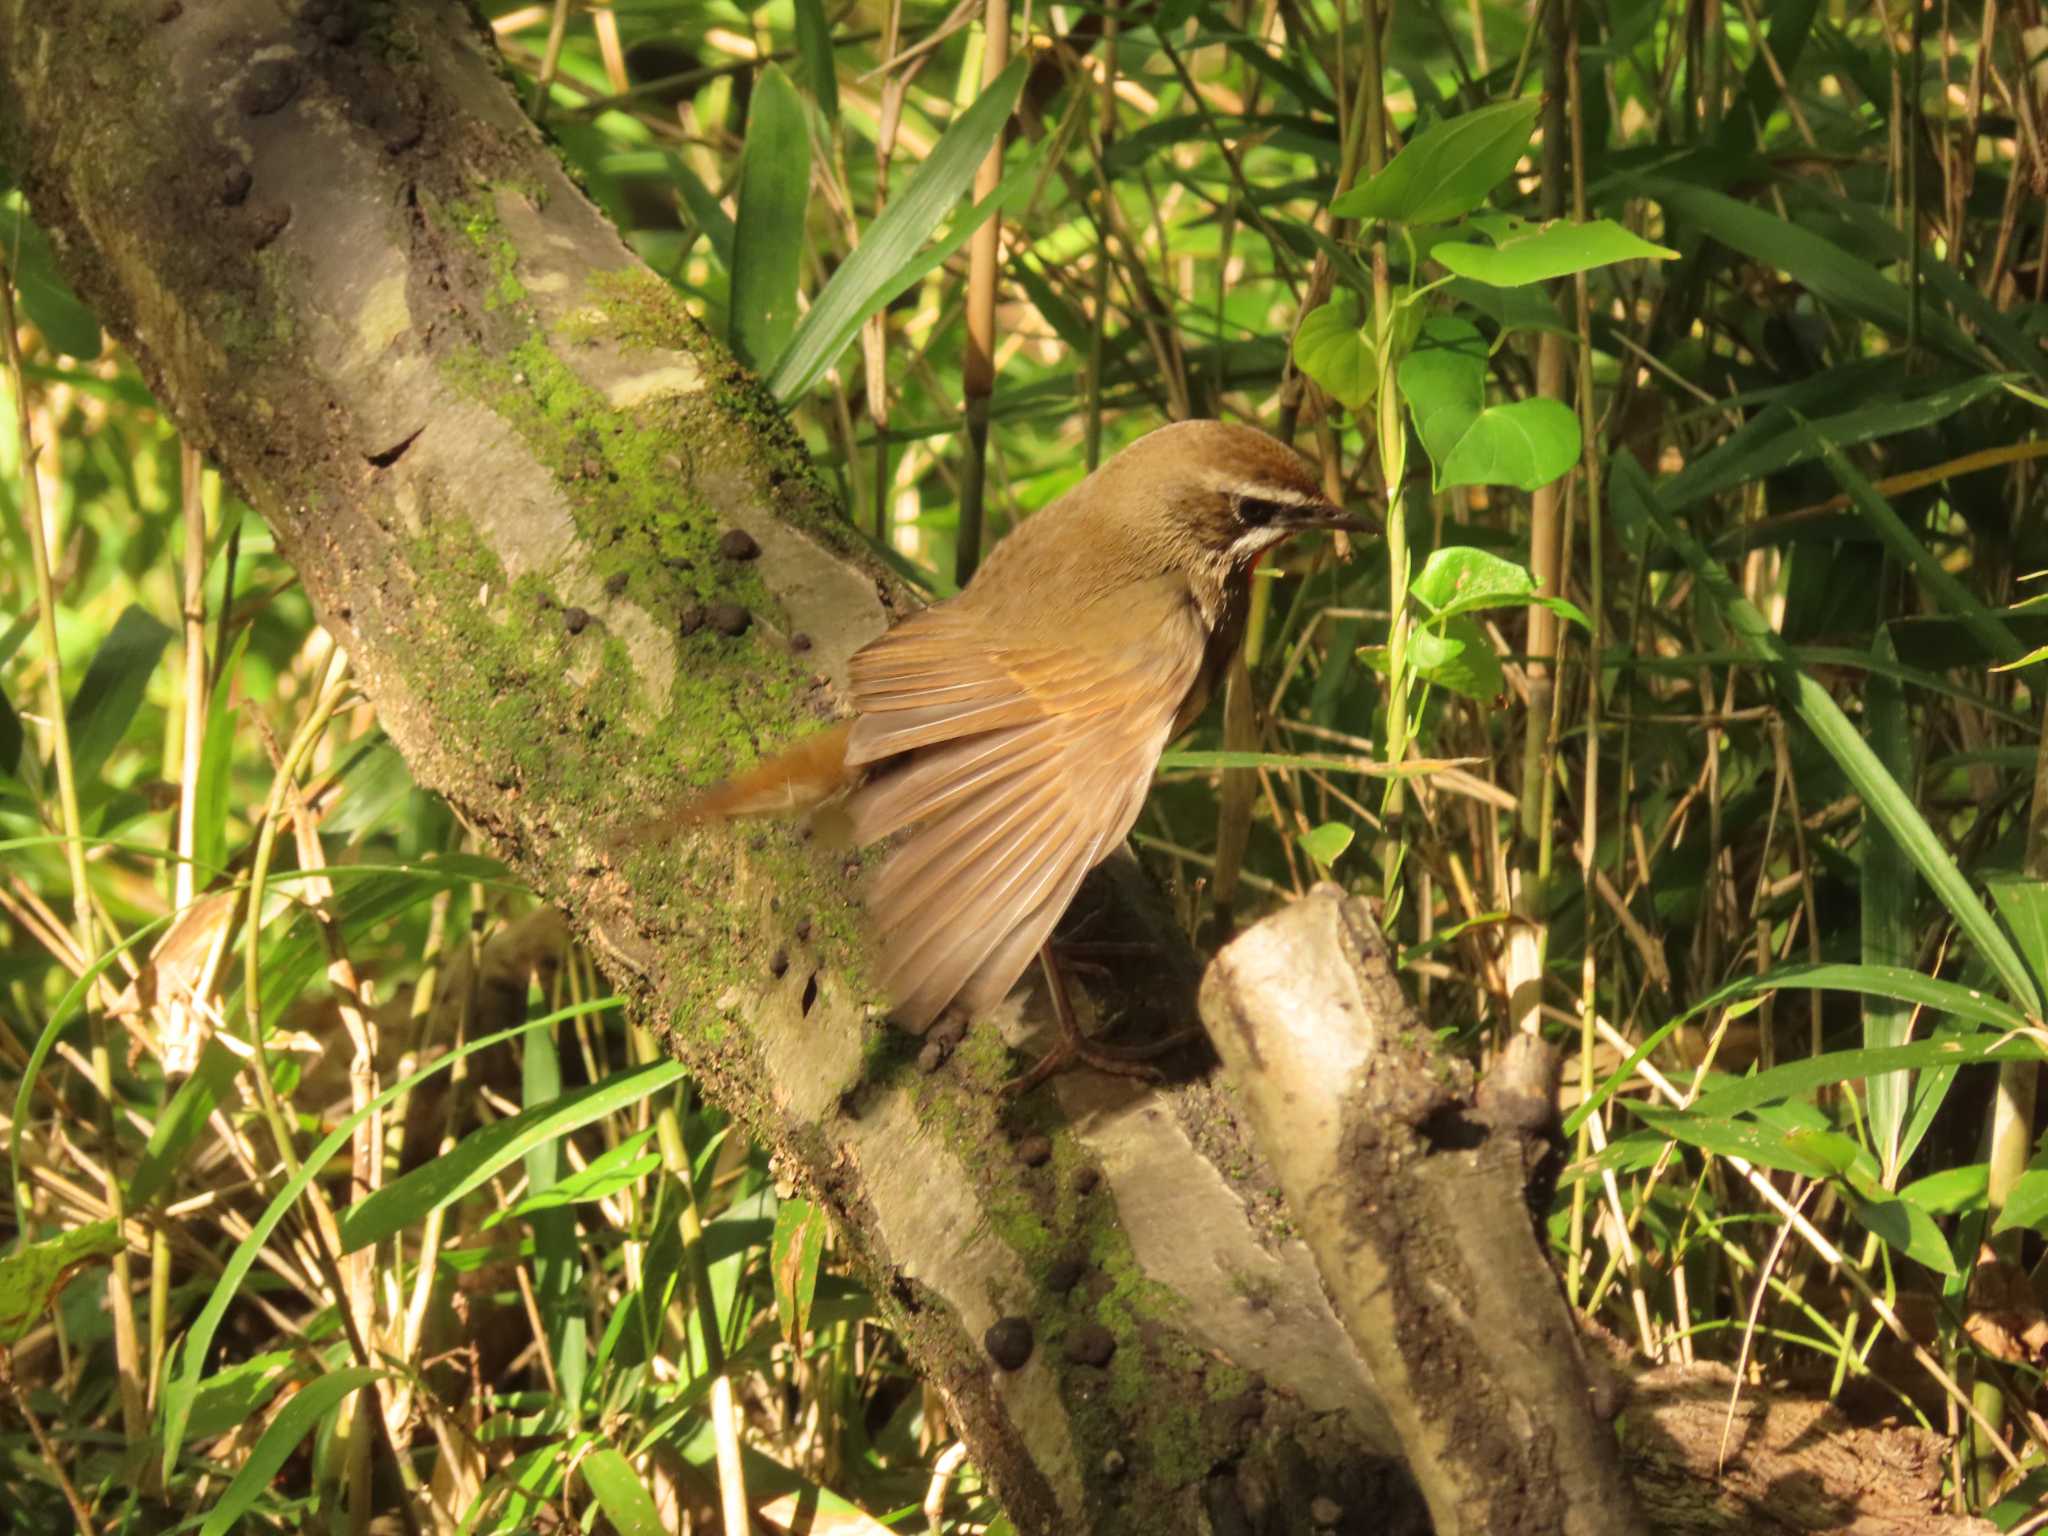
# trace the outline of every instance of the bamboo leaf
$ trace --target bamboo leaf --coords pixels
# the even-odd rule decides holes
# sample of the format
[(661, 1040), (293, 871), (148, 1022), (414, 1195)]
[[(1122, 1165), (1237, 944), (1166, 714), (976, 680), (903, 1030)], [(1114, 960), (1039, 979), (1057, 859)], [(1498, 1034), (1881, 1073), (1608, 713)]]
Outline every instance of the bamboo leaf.
[[(943, 217), (967, 191), (983, 158), (997, 141), (1021, 91), (1029, 60), (1020, 57), (952, 124), (829, 281), (774, 366), (769, 384), (777, 399), (786, 403), (807, 391), (852, 340), (865, 320), (924, 275), (913, 259)], [(976, 205), (949, 233), (962, 243), (974, 226), (994, 213), (1001, 199), (994, 195)]]
[(1512, 170), (1530, 145), (1541, 103), (1531, 97), (1482, 107), (1434, 125), (1413, 137), (1381, 172), (1331, 204), (1338, 217), (1415, 224), (1442, 223), (1474, 210)]
[(785, 348), (796, 326), (799, 265), (803, 247), (811, 168), (811, 145), (802, 101), (784, 73), (772, 63), (763, 70), (751, 96), (742, 158), (731, 277), (731, 342), (737, 355), (764, 373)]

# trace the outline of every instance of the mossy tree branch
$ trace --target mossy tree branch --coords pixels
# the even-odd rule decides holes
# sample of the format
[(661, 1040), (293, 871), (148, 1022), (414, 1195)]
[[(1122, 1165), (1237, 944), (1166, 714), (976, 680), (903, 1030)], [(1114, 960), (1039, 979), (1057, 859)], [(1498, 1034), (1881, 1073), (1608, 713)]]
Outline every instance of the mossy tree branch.
[[(851, 536), (783, 420), (581, 195), (518, 111), (483, 30), (463, 6), (424, 0), (378, 8), (373, 31), (327, 0), (136, 0), (80, 9), (72, 0), (10, 0), (0, 11), (0, 145), (84, 292), (179, 423), (267, 518), (419, 780), (445, 794), (515, 867), (570, 913), (648, 1024), (841, 1220), (855, 1261), (1026, 1533), (1303, 1529), (1336, 1507), (1346, 1529), (1386, 1530), (1392, 1437), (1299, 1242), (1289, 1239), (1232, 1113), (1200, 1082), (1163, 1095), (1077, 1076), (1012, 1106), (993, 1090), (1012, 1064), (984, 1028), (933, 1073), (878, 1019), (863, 978), (856, 866), (779, 826), (613, 856), (616, 827), (834, 713), (846, 657), (887, 623), (904, 596)], [(1193, 1018), (1190, 957), (1172, 945), (1098, 994), (1100, 1008)], [(1021, 1370), (997, 1371), (982, 1342), (1003, 1318), (1026, 1321), (1037, 1346)], [(1092, 896), (1099, 923), (1143, 918), (1136, 881), (1111, 879)], [(733, 527), (754, 535), (761, 557), (737, 563), (717, 551)], [(1043, 1135), (1050, 1160), (1016, 1152)]]

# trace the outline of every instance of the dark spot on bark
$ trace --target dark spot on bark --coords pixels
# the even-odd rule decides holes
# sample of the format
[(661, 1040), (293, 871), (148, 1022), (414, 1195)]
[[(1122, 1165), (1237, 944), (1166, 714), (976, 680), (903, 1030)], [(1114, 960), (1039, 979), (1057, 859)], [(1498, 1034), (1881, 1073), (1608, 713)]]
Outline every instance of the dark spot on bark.
[(1486, 1128), (1465, 1114), (1463, 1105), (1449, 1104), (1438, 1108), (1424, 1119), (1419, 1128), (1424, 1139), (1437, 1149), (1444, 1151), (1474, 1151), (1486, 1141)]
[(1073, 1290), (1086, 1273), (1087, 1265), (1085, 1259), (1077, 1255), (1069, 1254), (1055, 1261), (1047, 1272), (1046, 1284), (1053, 1293), (1064, 1296)]
[(292, 216), (290, 204), (266, 204), (251, 210), (251, 248), (259, 251), (264, 249), (276, 239), (289, 224)]
[(1067, 1358), (1074, 1363), (1092, 1367), (1106, 1366), (1115, 1353), (1116, 1339), (1109, 1329), (1099, 1324), (1090, 1323), (1081, 1325), (1068, 1333), (1064, 1349)]
[(779, 979), (786, 974), (789, 966), (789, 957), (786, 950), (778, 948), (771, 957), (769, 964), (769, 969), (772, 976)]
[(710, 606), (709, 620), (713, 627), (728, 637), (737, 637), (743, 635), (751, 625), (751, 615), (743, 606), (733, 603), (719, 603)]
[(812, 919), (807, 916), (800, 919), (795, 926), (794, 934), (799, 942), (809, 943), (813, 929)]
[(1051, 1160), (1053, 1149), (1050, 1140), (1043, 1136), (1034, 1135), (1023, 1139), (1017, 1144), (1016, 1153), (1019, 1162), (1026, 1167), (1040, 1167)]
[(245, 116), (258, 117), (275, 113), (289, 103), (298, 92), (302, 78), (298, 63), (288, 59), (266, 59), (256, 63), (247, 72), (237, 93), (237, 106)]
[(613, 573), (607, 578), (604, 584), (604, 589), (607, 595), (616, 597), (624, 593), (628, 585), (629, 575), (627, 571), (621, 570)]
[(984, 1335), (984, 1346), (991, 1360), (1002, 1370), (1013, 1371), (1021, 1368), (1030, 1358), (1034, 1343), (1033, 1331), (1028, 1320), (1020, 1317), (1007, 1317), (993, 1324)]
[(806, 981), (800, 1002), (800, 1013), (806, 1017), (815, 1005), (818, 993), (817, 976), (813, 972)]
[(367, 461), (373, 466), (379, 468), (387, 468), (396, 463), (417, 439), (423, 428), (419, 428), (408, 434), (390, 447), (367, 455)]
[(563, 622), (568, 633), (572, 635), (580, 634), (589, 624), (590, 616), (582, 607), (571, 607), (563, 611)]
[(811, 637), (805, 632), (797, 632), (792, 635), (790, 643), (792, 650), (799, 653), (806, 652), (811, 649), (813, 642)]
[(1100, 1171), (1091, 1166), (1085, 1166), (1076, 1170), (1072, 1177), (1072, 1187), (1076, 1193), (1085, 1196), (1093, 1192), (1100, 1182)]
[(721, 536), (718, 546), (719, 553), (726, 558), (737, 561), (745, 561), (755, 559), (760, 553), (759, 543), (743, 529), (730, 529)]
[(692, 604), (683, 610), (679, 619), (679, 632), (685, 637), (692, 635), (704, 627), (708, 617), (707, 611), (702, 604)]
[(251, 173), (245, 165), (235, 165), (228, 170), (223, 179), (221, 196), (223, 204), (230, 207), (240, 206), (245, 200), (251, 188), (253, 179)]

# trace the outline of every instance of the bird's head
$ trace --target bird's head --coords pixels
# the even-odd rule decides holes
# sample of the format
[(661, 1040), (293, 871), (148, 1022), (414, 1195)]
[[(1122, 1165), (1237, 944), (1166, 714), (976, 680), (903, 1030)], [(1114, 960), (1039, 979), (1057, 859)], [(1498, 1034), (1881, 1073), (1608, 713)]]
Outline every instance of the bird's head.
[(1161, 550), (1177, 566), (1225, 575), (1247, 571), (1261, 554), (1296, 534), (1320, 528), (1376, 533), (1377, 526), (1345, 512), (1325, 496), (1318, 474), (1306, 459), (1274, 438), (1249, 427), (1208, 420), (1176, 424), (1148, 434), (1116, 458), (1104, 471), (1120, 481), (1103, 502), (1119, 509), (1130, 533)]

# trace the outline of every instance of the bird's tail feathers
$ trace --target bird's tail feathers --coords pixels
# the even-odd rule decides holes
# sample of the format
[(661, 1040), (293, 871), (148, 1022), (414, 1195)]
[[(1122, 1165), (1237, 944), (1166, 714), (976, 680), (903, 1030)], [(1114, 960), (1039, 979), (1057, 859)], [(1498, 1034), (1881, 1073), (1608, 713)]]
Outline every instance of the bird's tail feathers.
[(759, 816), (794, 816), (813, 811), (849, 786), (857, 771), (848, 767), (845, 756), (852, 723), (843, 722), (807, 736), (786, 751), (701, 792), (684, 803), (630, 826), (613, 839), (618, 846), (634, 846), (657, 841), (683, 830), (712, 822)]

